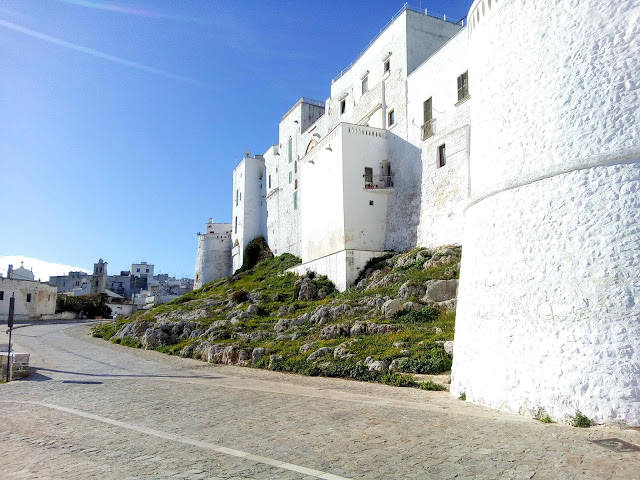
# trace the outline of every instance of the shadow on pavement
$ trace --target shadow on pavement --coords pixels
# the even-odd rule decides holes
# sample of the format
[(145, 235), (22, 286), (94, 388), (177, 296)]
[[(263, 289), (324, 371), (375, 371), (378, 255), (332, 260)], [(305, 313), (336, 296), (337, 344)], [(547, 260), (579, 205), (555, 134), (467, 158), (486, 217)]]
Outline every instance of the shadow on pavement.
[[(38, 376), (44, 378), (40, 380), (35, 381), (51, 380), (51, 377), (47, 377), (36, 372), (41, 371), (93, 377), (122, 377), (145, 378), (187, 378), (210, 379), (218, 379), (223, 377), (216, 376), (196, 375), (166, 375), (160, 374), (156, 375), (148, 374), (102, 374), (78, 372), (54, 369), (30, 367), (30, 376), (25, 379)], [(68, 381), (64, 383), (71, 383)]]

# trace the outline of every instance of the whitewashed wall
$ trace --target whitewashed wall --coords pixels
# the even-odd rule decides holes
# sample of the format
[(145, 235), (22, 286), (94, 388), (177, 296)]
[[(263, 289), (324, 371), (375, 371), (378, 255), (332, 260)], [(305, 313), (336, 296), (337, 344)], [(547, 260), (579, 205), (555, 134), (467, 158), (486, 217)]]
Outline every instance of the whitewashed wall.
[[(17, 280), (0, 277), (0, 292), (3, 292), (3, 298), (0, 302), (0, 318), (5, 321), (8, 317), (10, 298), (13, 294), (15, 296), (14, 319), (36, 319), (42, 315), (55, 313), (57, 292), (57, 287), (35, 281), (23, 280)], [(31, 295), (31, 301), (27, 303), (27, 295)]]
[(639, 84), (634, 72), (640, 71), (639, 5), (636, 1), (542, 0), (502, 0), (489, 5), (479, 0), (471, 7), (470, 50), (470, 80), (473, 86), (471, 153), (471, 186), (474, 197), (466, 213), (451, 392), (455, 395), (465, 392), (469, 401), (524, 414), (543, 407), (553, 418), (562, 419), (578, 410), (598, 422), (622, 422), (640, 426), (640, 284), (638, 280), (640, 241), (640, 129), (638, 124)]
[[(418, 228), (417, 244), (429, 247), (451, 244), (461, 244), (464, 220), (463, 208), (469, 195), (469, 178), (470, 106), (472, 98), (462, 102), (458, 102), (457, 78), (469, 68), (468, 50), (470, 41), (467, 32), (463, 30), (408, 76), (408, 141), (420, 148), (422, 169), (421, 180), (420, 220)], [(424, 121), (424, 102), (432, 97), (433, 136), (423, 140), (421, 127)], [(439, 168), (437, 154), (439, 145), (446, 145), (446, 165)], [(472, 71), (469, 89), (473, 92), (474, 80)]]

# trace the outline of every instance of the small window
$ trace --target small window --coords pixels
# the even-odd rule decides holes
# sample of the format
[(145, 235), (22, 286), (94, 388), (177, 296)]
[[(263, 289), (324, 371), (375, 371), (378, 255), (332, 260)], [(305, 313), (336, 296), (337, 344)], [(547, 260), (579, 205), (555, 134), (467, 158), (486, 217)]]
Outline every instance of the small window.
[(297, 190), (298, 188), (298, 180), (296, 179), (294, 183), (294, 189)]
[(295, 161), (294, 164), (294, 171), (296, 174), (298, 170), (297, 167), (297, 161)]
[(388, 74), (386, 73), (390, 72), (390, 59), (387, 59), (384, 63), (384, 74)]
[(289, 137), (288, 142), (288, 161), (289, 163), (292, 162), (293, 157), (292, 146), (292, 137)]
[(234, 233), (238, 234), (237, 233), (238, 221), (237, 215), (235, 218), (235, 222)]
[(140, 272), (140, 268), (138, 268), (137, 267), (136, 272)]
[(149, 271), (148, 267), (146, 270), (146, 273), (150, 272)]
[(31, 302), (32, 294), (30, 293), (28, 293), (26, 297), (26, 302), (30, 303)]
[(268, 178), (268, 188), (271, 188), (271, 175), (269, 175)]
[(368, 75), (362, 79), (362, 95), (363, 95), (368, 92)]
[(294, 191), (293, 196), (293, 204), (294, 210), (297, 210), (298, 203), (297, 202), (297, 191)]
[(370, 200), (369, 203), (370, 206), (373, 206), (374, 205), (374, 201), (372, 200)]
[(438, 167), (442, 167), (446, 165), (446, 148), (445, 144), (443, 144), (438, 147)]
[(48, 297), (48, 301), (52, 300), (51, 299), (51, 295), (49, 293)]
[(459, 101), (463, 100), (469, 96), (468, 75), (468, 70), (461, 75), (457, 78), (458, 100)]
[(392, 110), (388, 112), (388, 127), (390, 127), (395, 124), (395, 113), (393, 109)]
[(239, 190), (236, 190), (236, 192), (235, 205), (238, 206), (239, 198)]
[(1, 302), (4, 298), (4, 291), (0, 291), (0, 300)]
[(291, 185), (292, 181), (292, 173), (290, 170), (289, 175), (288, 179), (289, 177), (289, 182)]
[(345, 113), (346, 111), (346, 99), (344, 99), (340, 101), (340, 113), (341, 115)]
[(365, 188), (371, 188), (373, 185), (373, 168), (369, 167), (365, 167), (364, 170), (364, 178)]

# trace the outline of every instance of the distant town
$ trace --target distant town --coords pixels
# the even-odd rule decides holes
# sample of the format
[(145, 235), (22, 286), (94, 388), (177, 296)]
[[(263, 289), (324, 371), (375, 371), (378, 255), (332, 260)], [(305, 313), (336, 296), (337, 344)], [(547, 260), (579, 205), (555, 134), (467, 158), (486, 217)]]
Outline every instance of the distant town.
[(12, 295), (15, 299), (15, 319), (70, 317), (82, 313), (74, 311), (72, 315), (61, 310), (60, 305), (66, 302), (56, 302), (58, 294), (71, 297), (100, 296), (101, 300), (111, 311), (111, 316), (126, 315), (168, 302), (192, 290), (194, 285), (193, 278), (175, 278), (166, 273), (154, 274), (154, 265), (146, 262), (132, 263), (129, 270), (120, 271), (115, 275), (109, 275), (107, 262), (101, 259), (94, 265), (92, 274), (81, 271), (69, 271), (66, 275), (50, 276), (48, 282), (37, 281), (33, 269), (24, 267), (24, 261), (17, 269), (12, 265), (7, 266), (6, 277), (0, 272), (0, 318), (6, 318), (9, 310), (9, 299)]

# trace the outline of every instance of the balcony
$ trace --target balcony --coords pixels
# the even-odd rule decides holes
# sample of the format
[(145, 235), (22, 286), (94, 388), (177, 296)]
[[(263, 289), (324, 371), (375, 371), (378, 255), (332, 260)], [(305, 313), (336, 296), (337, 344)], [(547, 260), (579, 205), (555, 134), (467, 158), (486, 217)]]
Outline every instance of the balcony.
[(424, 123), (421, 127), (421, 138), (423, 141), (429, 138), (435, 134), (436, 126), (436, 121), (435, 119), (431, 119)]
[(368, 175), (363, 175), (364, 181), (364, 188), (367, 190), (390, 189), (394, 188), (394, 174), (386, 175)]

